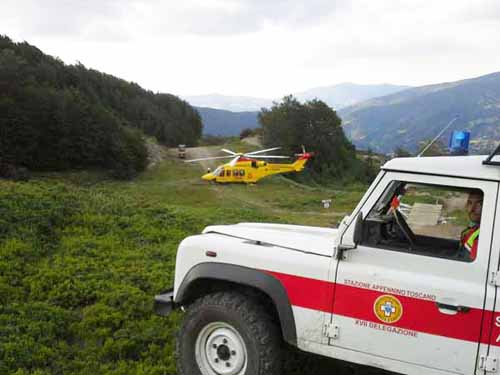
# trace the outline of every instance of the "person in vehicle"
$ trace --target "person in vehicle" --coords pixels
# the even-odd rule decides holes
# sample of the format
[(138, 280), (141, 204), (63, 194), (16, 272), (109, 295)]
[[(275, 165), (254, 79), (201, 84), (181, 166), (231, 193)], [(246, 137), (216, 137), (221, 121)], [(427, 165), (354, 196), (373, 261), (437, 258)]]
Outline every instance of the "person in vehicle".
[(470, 261), (476, 260), (478, 244), (483, 200), (483, 194), (481, 190), (471, 190), (469, 194), (466, 207), (469, 219), (469, 225), (462, 231), (460, 241), (460, 249), (463, 256)]

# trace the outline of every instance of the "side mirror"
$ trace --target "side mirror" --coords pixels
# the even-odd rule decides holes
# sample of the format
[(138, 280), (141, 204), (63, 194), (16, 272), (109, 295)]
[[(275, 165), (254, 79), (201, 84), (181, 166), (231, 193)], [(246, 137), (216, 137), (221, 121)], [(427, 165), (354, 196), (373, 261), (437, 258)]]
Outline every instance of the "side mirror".
[(363, 231), (363, 214), (361, 211), (357, 216), (355, 224), (353, 237), (353, 241), (356, 246), (362, 241)]
[(340, 244), (337, 249), (336, 259), (341, 260), (343, 259), (343, 253), (346, 251), (356, 249), (358, 244), (361, 242), (363, 233), (363, 213), (360, 211), (355, 220), (354, 226), (353, 241), (353, 245)]

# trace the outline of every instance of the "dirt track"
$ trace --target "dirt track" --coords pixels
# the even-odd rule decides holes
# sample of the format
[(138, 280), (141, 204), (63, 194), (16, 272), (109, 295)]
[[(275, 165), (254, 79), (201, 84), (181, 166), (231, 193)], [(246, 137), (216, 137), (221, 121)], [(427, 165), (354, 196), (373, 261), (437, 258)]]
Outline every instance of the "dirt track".
[[(207, 147), (206, 146), (202, 147), (190, 147), (186, 148), (186, 160), (205, 158), (216, 156), (223, 156), (219, 146), (211, 146)], [(200, 170), (205, 170), (210, 167), (212, 169), (214, 165), (214, 161), (208, 160), (204, 161), (195, 162), (201, 166)], [(169, 148), (168, 151), (168, 156), (174, 158), (178, 158), (178, 152), (177, 148)], [(219, 160), (215, 160), (215, 162), (224, 162), (224, 158)], [(230, 158), (226, 159), (230, 161)]]
[[(218, 147), (192, 147), (187, 149), (186, 154), (186, 160), (193, 159), (204, 158), (218, 156), (222, 156), (223, 154)], [(208, 161), (201, 161), (197, 162), (201, 166), (203, 170), (207, 170), (209, 167), (213, 169), (214, 161), (206, 160)], [(215, 160), (220, 162), (224, 162), (224, 158), (219, 160)], [(229, 158), (226, 160), (230, 160)]]

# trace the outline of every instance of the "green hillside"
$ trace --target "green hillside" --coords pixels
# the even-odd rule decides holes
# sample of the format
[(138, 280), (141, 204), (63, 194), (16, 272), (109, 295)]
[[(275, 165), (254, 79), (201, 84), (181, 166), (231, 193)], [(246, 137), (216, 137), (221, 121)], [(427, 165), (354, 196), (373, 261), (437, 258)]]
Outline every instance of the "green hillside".
[[(132, 182), (110, 180), (94, 172), (48, 173), (38, 174), (29, 182), (14, 182), (0, 179), (0, 373), (21, 375), (96, 374), (175, 374), (174, 339), (181, 313), (166, 319), (156, 316), (152, 310), (152, 297), (173, 283), (176, 247), (184, 237), (198, 233), (208, 224), (263, 221), (331, 226), (335, 224), (354, 207), (364, 190), (364, 186), (354, 186), (347, 190), (340, 190), (302, 186), (278, 176), (270, 178), (257, 185), (207, 185), (199, 178), (203, 170), (199, 165), (186, 164), (172, 157), (165, 160)], [(313, 369), (319, 374), (331, 374), (331, 361), (293, 354), (286, 374), (307, 375)], [(321, 199), (333, 199), (333, 209), (321, 209)]]
[(167, 145), (194, 144), (201, 135), (202, 125), (198, 112), (187, 103), (170, 94), (155, 94), (142, 88), (136, 84), (85, 67), (81, 64), (67, 65), (58, 59), (47, 55), (27, 43), (15, 43), (5, 36), (0, 36), (0, 126), (0, 175), (8, 175), (14, 167), (26, 167), (32, 170), (62, 170), (89, 167), (97, 167), (112, 170), (117, 177), (130, 177), (145, 168), (147, 154), (143, 138), (144, 134), (155, 137), (160, 143)]
[(442, 140), (446, 143), (452, 130), (470, 130), (472, 139), (471, 146), (472, 152), (476, 153), (489, 151), (500, 139), (500, 72), (480, 77), (456, 82), (412, 88), (395, 94), (374, 99), (340, 110), (339, 114), (343, 121), (345, 132), (356, 146), (363, 149), (371, 149), (378, 152), (388, 153), (399, 147), (415, 152), (419, 146), (419, 141), (434, 138), (446, 125), (451, 119), (458, 115), (460, 119), (443, 135)]

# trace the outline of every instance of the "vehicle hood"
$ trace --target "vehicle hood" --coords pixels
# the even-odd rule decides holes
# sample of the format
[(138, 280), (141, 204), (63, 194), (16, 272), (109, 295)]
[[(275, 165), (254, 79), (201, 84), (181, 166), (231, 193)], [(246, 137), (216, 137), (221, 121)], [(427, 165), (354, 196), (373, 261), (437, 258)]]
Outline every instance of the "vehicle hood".
[(232, 225), (207, 226), (202, 233), (216, 233), (242, 239), (253, 241), (258, 241), (265, 245), (270, 245), (319, 255), (330, 256), (333, 254), (333, 249), (338, 230), (329, 228), (276, 224), (250, 223), (241, 223)]

